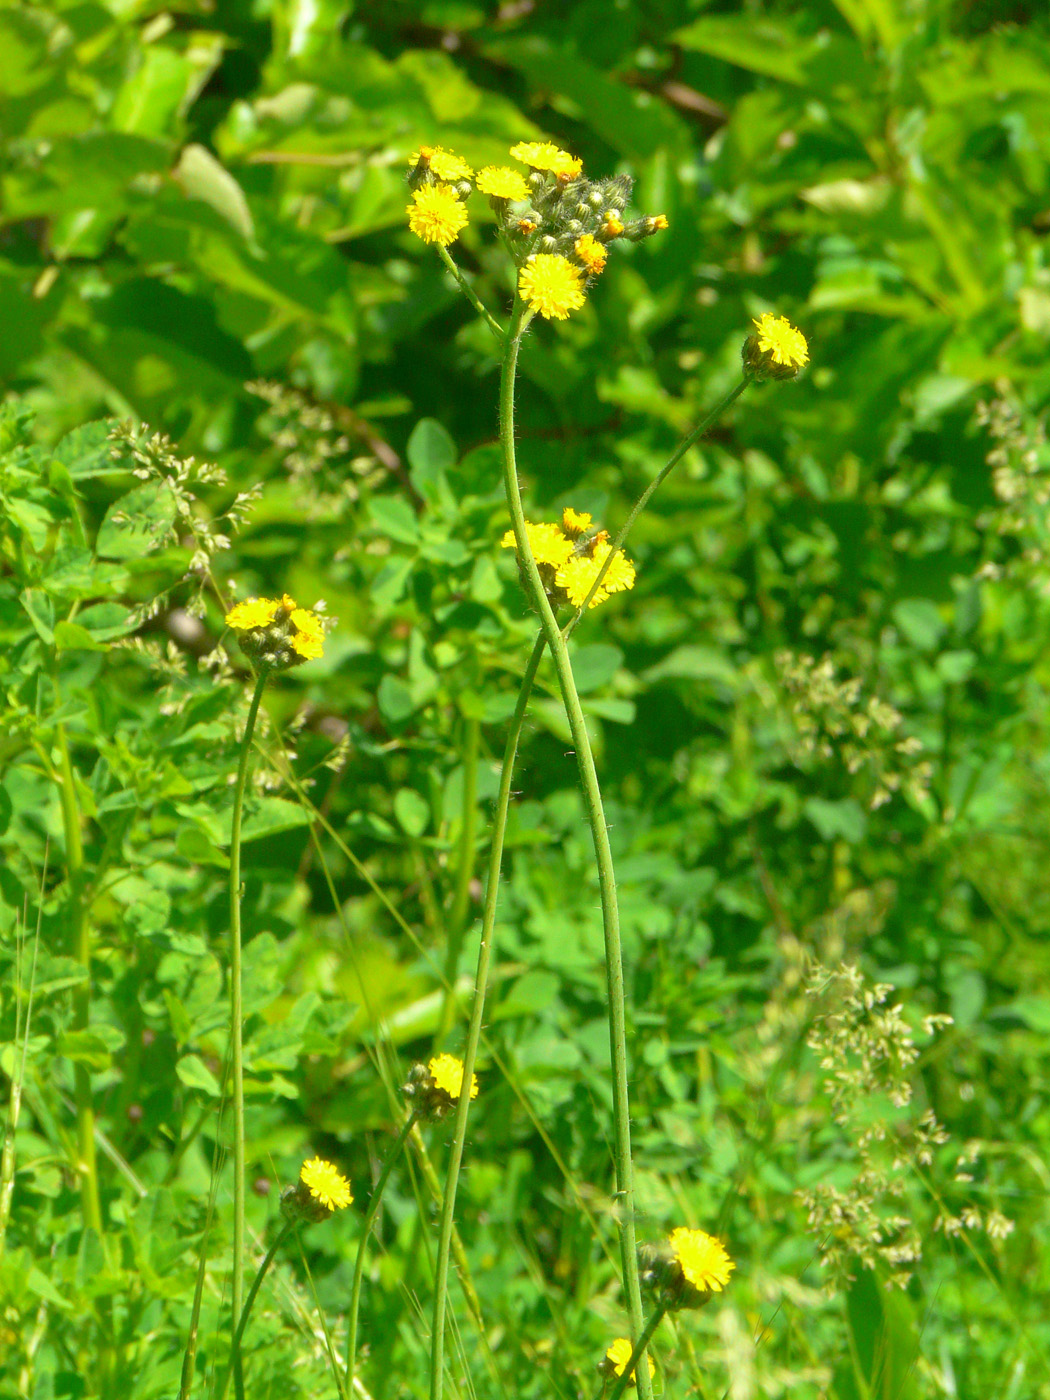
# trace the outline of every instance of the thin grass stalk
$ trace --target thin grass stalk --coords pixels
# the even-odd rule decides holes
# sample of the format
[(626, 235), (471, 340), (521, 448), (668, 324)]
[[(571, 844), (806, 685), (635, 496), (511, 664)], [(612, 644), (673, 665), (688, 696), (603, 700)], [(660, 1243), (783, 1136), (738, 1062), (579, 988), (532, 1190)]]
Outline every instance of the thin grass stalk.
[(234, 1132), (234, 1216), (231, 1297), (231, 1355), (236, 1377), (239, 1357), (234, 1343), (243, 1306), (243, 1286), (245, 1243), (245, 1129), (243, 1080), (241, 890), (240, 860), (243, 805), (253, 733), (268, 673), (262, 671), (257, 678), (251, 700), (239, 758), (232, 814), (229, 883), (230, 920), (229, 969), (230, 987), (230, 1054)]
[(347, 1395), (353, 1395), (356, 1362), (357, 1332), (361, 1288), (368, 1243), (380, 1206), (384, 1190), (393, 1168), (411, 1131), (418, 1119), (418, 1112), (412, 1112), (404, 1122), (392, 1147), (371, 1195), (356, 1256), (348, 1318), (347, 1357), (344, 1389)]
[(463, 785), (461, 818), (454, 892), (447, 923), (448, 933), (444, 972), (445, 988), (435, 1047), (439, 1048), (454, 1021), (456, 1002), (456, 975), (465, 934), (470, 921), (470, 888), (474, 873), (477, 814), (476, 802), (480, 733), (480, 721), (471, 717), (467, 721), (463, 754)]
[[(620, 1210), (618, 1221), (623, 1279), (632, 1343), (637, 1342), (644, 1326), (637, 1259), (622, 958), (614, 865), (590, 738), (577, 691), (567, 646), (548, 599), (529, 543), (516, 466), (514, 415), (514, 389), (521, 335), (527, 322), (522, 301), (517, 297), (506, 340), (500, 387), (500, 438), (503, 460), (505, 491), (527, 594), (541, 621), (541, 627), (552, 656), (576, 754), (577, 765), (598, 868), (605, 947), (611, 1061), (613, 1080), (615, 1181)], [(637, 1377), (640, 1400), (650, 1400), (651, 1390), (647, 1367), (642, 1367)]]
[(680, 442), (665, 465), (641, 495), (614, 540), (607, 556), (595, 578), (586, 597), (564, 629), (564, 637), (569, 638), (600, 587), (609, 568), (625, 541), (636, 520), (652, 496), (689, 449), (742, 393), (752, 380), (745, 375), (724, 398)]
[(233, 1338), (230, 1359), (220, 1393), (224, 1398), (228, 1393), (232, 1373), (235, 1366), (239, 1367), (241, 1345), (257, 1294), (281, 1245), (296, 1226), (297, 1221), (284, 1221), (263, 1259), (257, 1271), (241, 1312)]
[[(90, 1019), (91, 997), (91, 933), (85, 901), (85, 879), (81, 815), (65, 727), (61, 723), (55, 727), (59, 758), (59, 791), (64, 830), (69, 891), (69, 914), (74, 956), (85, 974), (73, 991), (73, 1026), (75, 1031), (87, 1030)], [(95, 1122), (90, 1074), (87, 1066), (77, 1061), (74, 1066), (74, 1094), (76, 1106), (78, 1162), (84, 1223), (101, 1237), (103, 1233), (95, 1141)]]
[[(619, 1400), (632, 1375), (637, 1379), (636, 1364), (643, 1355), (656, 1330), (666, 1313), (666, 1309), (658, 1306), (647, 1322), (641, 1335), (633, 1345), (632, 1352), (623, 1372), (609, 1389), (604, 1385), (596, 1395), (595, 1400)], [(648, 1365), (644, 1369), (648, 1377)]]
[(24, 972), (24, 932), (21, 938), (16, 937), (15, 962), (15, 986), (16, 1008), (15, 1043), (21, 1038), (22, 1046), (18, 1068), (11, 1077), (8, 1111), (4, 1129), (3, 1147), (0, 1151), (0, 1260), (4, 1252), (7, 1228), (13, 1203), (15, 1171), (15, 1137), (20, 1114), (23, 1087), (27, 1063), (43, 905), (43, 889), (46, 883), (47, 869), (47, 853), (41, 877), (41, 887), (24, 1025), (21, 1024), (21, 994)]
[(464, 1056), (463, 1091), (458, 1101), (441, 1213), (435, 1279), (431, 1351), (430, 1400), (441, 1400), (443, 1385), (445, 1319), (450, 1249), (453, 1237), (455, 1205), (471, 1101), (469, 1092), (480, 1040), (493, 942), (502, 857), (514, 766), (521, 732), (536, 673), (544, 650), (545, 639), (542, 631), (537, 637), (527, 663), (505, 745), (493, 829), (474, 994)]

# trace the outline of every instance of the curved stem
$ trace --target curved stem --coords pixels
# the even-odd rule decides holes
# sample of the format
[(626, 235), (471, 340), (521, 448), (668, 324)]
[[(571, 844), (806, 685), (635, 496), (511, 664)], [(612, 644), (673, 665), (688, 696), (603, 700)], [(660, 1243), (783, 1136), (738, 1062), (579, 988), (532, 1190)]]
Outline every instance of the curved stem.
[(348, 1318), (347, 1356), (344, 1392), (352, 1397), (356, 1364), (356, 1347), (360, 1294), (368, 1242), (381, 1203), (383, 1192), (395, 1163), (418, 1117), (418, 1111), (414, 1111), (404, 1122), (392, 1147), (372, 1193), (359, 1244), (355, 1264)]
[(454, 893), (447, 923), (447, 941), (444, 973), (445, 989), (434, 1048), (438, 1049), (453, 1024), (456, 1005), (456, 978), (460, 954), (470, 919), (470, 887), (474, 872), (477, 810), (476, 804), (480, 725), (478, 718), (471, 717), (466, 720), (463, 759), (463, 785), (461, 822)]
[(239, 1359), (237, 1347), (238, 1321), (242, 1313), (245, 1240), (245, 1133), (243, 1075), (241, 931), (241, 889), (240, 866), (243, 805), (252, 738), (267, 676), (265, 670), (257, 678), (249, 709), (239, 760), (232, 813), (229, 883), (230, 923), (229, 975), (230, 979), (230, 1054), (232, 1073), (232, 1097), (234, 1121), (234, 1217), (231, 1298), (231, 1357), (236, 1375)]
[(469, 284), (445, 247), (438, 243), (437, 250), (447, 269), (454, 277), (464, 294), (498, 340), (503, 341), (504, 335), (503, 329), (489, 312), (473, 289)]
[[(636, 1363), (642, 1355), (660, 1323), (665, 1315), (666, 1309), (659, 1305), (646, 1324), (642, 1334), (634, 1344), (631, 1355), (622, 1373), (608, 1391), (604, 1386), (594, 1400), (618, 1400), (635, 1371)], [(648, 1374), (648, 1365), (644, 1369)]]
[[(542, 631), (537, 637), (526, 666), (504, 751), (488, 867), (488, 874), (473, 1001), (464, 1056), (464, 1085), (470, 1085), (476, 1061), (481, 1032), (494, 933), (501, 864), (513, 773), (518, 744), (535, 676), (544, 650), (545, 638)], [(450, 1251), (453, 1234), (456, 1196), (465, 1143), (470, 1103), (469, 1093), (463, 1093), (458, 1102), (441, 1213), (436, 1268), (431, 1350), (430, 1400), (441, 1400), (443, 1383), (444, 1331)], [(513, 324), (518, 327), (518, 313)]]
[[(636, 1250), (633, 1169), (631, 1146), (624, 991), (617, 894), (612, 854), (590, 739), (575, 683), (567, 646), (545, 592), (528, 538), (516, 466), (514, 431), (514, 383), (524, 318), (523, 305), (517, 298), (508, 334), (502, 369), (500, 396), (501, 422), (500, 433), (506, 495), (529, 601), (540, 617), (542, 629), (553, 659), (575, 750), (577, 765), (597, 863), (603, 920), (613, 1092), (615, 1180), (620, 1204), (619, 1229), (623, 1279), (632, 1340), (636, 1342), (642, 1331), (642, 1305)], [(651, 1390), (647, 1367), (642, 1367), (637, 1377), (640, 1400), (650, 1400)]]
[(279, 1248), (298, 1223), (297, 1221), (284, 1221), (260, 1265), (246, 1299), (232, 1341), (231, 1356), (226, 1375), (220, 1394), (224, 1396), (228, 1393), (231, 1371), (234, 1366), (240, 1366), (240, 1348), (255, 1299)]
[(594, 580), (586, 597), (564, 630), (564, 637), (569, 637), (598, 590), (613, 560), (623, 544), (635, 521), (655, 492), (693, 444), (703, 435), (724, 411), (737, 399), (752, 380), (745, 375), (741, 380), (680, 442), (665, 465), (642, 494), (631, 511), (612, 544), (608, 555)]
[[(73, 953), (85, 976), (73, 989), (73, 1030), (84, 1031), (89, 1026), (91, 999), (91, 932), (86, 908), (84, 858), (80, 811), (68, 742), (64, 726), (60, 723), (55, 726), (59, 758), (59, 792), (64, 831), (69, 892), (69, 915), (73, 938)], [(95, 1143), (95, 1123), (90, 1075), (87, 1066), (78, 1060), (74, 1065), (74, 1084), (77, 1124), (78, 1169), (84, 1225), (103, 1235)]]

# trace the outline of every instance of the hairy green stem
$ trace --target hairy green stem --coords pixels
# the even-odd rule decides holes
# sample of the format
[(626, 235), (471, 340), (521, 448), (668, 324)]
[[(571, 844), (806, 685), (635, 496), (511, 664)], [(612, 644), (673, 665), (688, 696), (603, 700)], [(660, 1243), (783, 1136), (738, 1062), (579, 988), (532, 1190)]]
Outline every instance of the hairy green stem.
[[(620, 1207), (618, 1222), (623, 1278), (632, 1342), (636, 1342), (642, 1331), (642, 1304), (637, 1260), (627, 1061), (625, 1004), (617, 893), (612, 854), (590, 739), (574, 679), (568, 648), (547, 597), (529, 543), (516, 466), (514, 416), (514, 391), (518, 354), (525, 320), (522, 302), (518, 298), (507, 334), (500, 389), (500, 438), (503, 456), (504, 482), (524, 582), (531, 606), (539, 615), (544, 636), (551, 653), (573, 741), (580, 780), (597, 863), (604, 932), (611, 1062), (613, 1081), (615, 1184)], [(651, 1390), (647, 1368), (643, 1366), (637, 1378), (640, 1400), (650, 1400)]]
[(230, 922), (229, 974), (230, 982), (230, 1053), (234, 1131), (234, 1216), (231, 1297), (231, 1358), (237, 1378), (239, 1358), (236, 1341), (243, 1304), (243, 1285), (245, 1242), (245, 1137), (242, 1020), (241, 878), (240, 871), (242, 816), (248, 767), (254, 729), (268, 673), (264, 671), (258, 675), (251, 700), (239, 759), (232, 813), (229, 882)]
[(358, 1319), (361, 1288), (368, 1241), (378, 1213), (384, 1190), (392, 1170), (419, 1115), (415, 1110), (405, 1121), (389, 1153), (372, 1193), (356, 1256), (348, 1318), (347, 1357), (344, 1390), (349, 1397), (353, 1395), (356, 1360)]
[(480, 729), (480, 722), (475, 718), (467, 718), (463, 758), (463, 787), (461, 822), (454, 894), (447, 922), (447, 937), (444, 973), (445, 988), (435, 1045), (438, 1049), (453, 1024), (456, 1004), (456, 977), (462, 945), (469, 922), (470, 902), (470, 887), (474, 872), (476, 833), (476, 803)]
[(601, 585), (610, 566), (627, 537), (635, 521), (655, 492), (693, 444), (707, 431), (718, 418), (742, 393), (753, 379), (745, 375), (723, 399), (680, 442), (665, 465), (642, 494), (631, 511), (612, 544), (608, 554), (593, 582), (586, 597), (564, 630), (564, 636), (568, 638), (580, 620)]
[[(471, 1084), (480, 1040), (493, 942), (504, 841), (517, 748), (535, 676), (544, 650), (545, 638), (542, 631), (537, 637), (527, 663), (505, 745), (489, 856), (487, 881), (473, 1000), (464, 1055), (464, 1087)], [(450, 1250), (453, 1238), (455, 1203), (465, 1143), (470, 1104), (469, 1091), (461, 1094), (458, 1102), (440, 1219), (435, 1281), (431, 1351), (430, 1400), (441, 1400), (443, 1384), (444, 1334)]]
[(437, 244), (437, 250), (448, 271), (452, 274), (464, 294), (498, 340), (502, 343), (504, 336), (504, 330), (489, 312), (468, 282), (444, 246)]
[(220, 1394), (224, 1396), (228, 1393), (232, 1371), (240, 1366), (240, 1350), (242, 1341), (257, 1294), (281, 1245), (296, 1226), (297, 1221), (284, 1221), (263, 1259), (260, 1265), (243, 1306), (232, 1341), (231, 1354)]
[[(618, 1400), (635, 1372), (636, 1364), (643, 1354), (656, 1330), (665, 1315), (665, 1308), (658, 1306), (647, 1322), (640, 1336), (633, 1346), (631, 1355), (622, 1373), (608, 1391), (604, 1386), (594, 1400)], [(644, 1370), (648, 1377), (648, 1366), (644, 1366)]]
[[(73, 954), (85, 974), (73, 991), (73, 1026), (75, 1031), (85, 1031), (89, 1025), (91, 1001), (91, 934), (85, 899), (85, 878), (81, 816), (67, 738), (63, 724), (56, 725), (60, 781), (59, 790), (64, 830), (69, 891), (69, 915), (73, 938)], [(80, 1178), (82, 1211), (85, 1225), (102, 1235), (103, 1229), (100, 1201), (95, 1142), (95, 1124), (90, 1076), (87, 1066), (78, 1061), (74, 1066), (74, 1090), (77, 1120), (78, 1172)]]
[[(16, 1007), (15, 1044), (21, 1038), (21, 1054), (18, 1066), (11, 1076), (8, 1112), (4, 1128), (3, 1146), (0, 1150), (0, 1260), (3, 1256), (7, 1229), (13, 1201), (15, 1173), (15, 1137), (20, 1115), (22, 1091), (27, 1065), (42, 917), (43, 901), (41, 897), (39, 905), (24, 1025), (20, 1024), (21, 995), (24, 976), (24, 934), (19, 938), (16, 932), (15, 963), (15, 987)], [(47, 874), (47, 851), (41, 881), (43, 887)]]

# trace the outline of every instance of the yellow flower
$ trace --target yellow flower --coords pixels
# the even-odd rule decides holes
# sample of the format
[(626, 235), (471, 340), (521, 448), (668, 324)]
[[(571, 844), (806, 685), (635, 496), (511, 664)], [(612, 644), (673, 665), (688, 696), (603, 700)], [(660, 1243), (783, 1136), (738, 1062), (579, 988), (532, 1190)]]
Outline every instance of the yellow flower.
[(724, 1288), (735, 1265), (720, 1241), (702, 1231), (678, 1227), (671, 1233), (669, 1241), (676, 1260), (686, 1281), (696, 1290), (702, 1292), (720, 1292)]
[[(598, 537), (593, 543), (590, 553), (574, 555), (558, 568), (555, 578), (556, 584), (563, 589), (574, 608), (582, 605), (610, 552), (611, 547), (607, 539)], [(613, 593), (632, 589), (636, 579), (634, 564), (618, 550), (588, 607), (596, 607)]]
[(529, 197), (530, 189), (524, 177), (518, 172), (508, 167), (496, 167), (490, 166), (482, 169), (477, 173), (476, 186), (480, 192), (496, 198), (512, 200), (524, 200)]
[(510, 149), (511, 156), (535, 169), (551, 171), (558, 176), (573, 177), (580, 174), (583, 161), (563, 151), (552, 142), (521, 142)]
[[(610, 1346), (605, 1354), (612, 1375), (619, 1377), (623, 1375), (632, 1354), (632, 1344), (628, 1338), (617, 1338)], [(655, 1367), (651, 1357), (647, 1351), (646, 1356), (650, 1378), (655, 1375)], [(633, 1370), (627, 1381), (628, 1386), (636, 1386), (636, 1381)]]
[[(437, 1089), (443, 1091), (454, 1102), (459, 1100), (462, 1091), (464, 1066), (461, 1060), (447, 1053), (442, 1053), (428, 1060), (428, 1069)], [(478, 1092), (478, 1085), (476, 1075), (471, 1075), (470, 1100), (476, 1099)]]
[[(556, 568), (564, 563), (572, 553), (574, 543), (564, 535), (558, 525), (550, 523), (533, 524), (526, 521), (526, 530), (531, 550), (538, 566), (546, 564)], [(508, 530), (502, 538), (501, 545), (505, 548), (516, 548), (516, 540), (513, 530)]]
[(423, 146), (411, 157), (410, 166), (414, 169), (421, 164), (429, 169), (439, 181), (452, 182), (471, 179), (474, 171), (461, 157), (440, 147)]
[(646, 221), (653, 231), (664, 230), (669, 229), (669, 222), (666, 215), (660, 214), (661, 215), (651, 216)]
[(236, 630), (240, 631), (267, 626), (274, 618), (282, 605), (282, 600), (263, 598), (254, 598), (235, 605), (225, 617), (226, 624)]
[(757, 344), (760, 354), (769, 357), (774, 365), (796, 370), (804, 366), (809, 360), (808, 345), (805, 336), (784, 317), (775, 317), (771, 311), (752, 321), (757, 331)]
[(604, 269), (608, 256), (606, 248), (591, 234), (587, 233), (578, 238), (574, 245), (574, 250), (590, 275), (598, 275)]
[(563, 512), (562, 521), (562, 527), (565, 533), (572, 539), (577, 539), (582, 533), (588, 529), (592, 522), (592, 517), (589, 513), (576, 511), (570, 507), (566, 507)]
[(315, 659), (323, 656), (324, 629), (320, 617), (310, 609), (294, 608), (291, 613), (291, 621), (295, 631), (291, 638), (291, 646), (303, 659)]
[(612, 211), (607, 211), (604, 217), (604, 222), (601, 231), (607, 240), (611, 240), (622, 235), (625, 227), (622, 221), (616, 213)]
[(349, 1206), (353, 1199), (349, 1182), (342, 1175), (334, 1165), (322, 1159), (316, 1157), (303, 1164), (300, 1174), (300, 1180), (307, 1188), (312, 1198), (331, 1211)]
[(410, 231), (427, 243), (436, 243), (446, 246), (457, 240), (460, 232), (469, 222), (467, 211), (455, 192), (445, 184), (433, 185), (424, 185), (414, 191), (412, 204), (407, 207)]
[(583, 306), (585, 299), (583, 272), (559, 254), (541, 254), (530, 255), (521, 269), (519, 276), (519, 293), (531, 309), (546, 318), (567, 319), (569, 312)]

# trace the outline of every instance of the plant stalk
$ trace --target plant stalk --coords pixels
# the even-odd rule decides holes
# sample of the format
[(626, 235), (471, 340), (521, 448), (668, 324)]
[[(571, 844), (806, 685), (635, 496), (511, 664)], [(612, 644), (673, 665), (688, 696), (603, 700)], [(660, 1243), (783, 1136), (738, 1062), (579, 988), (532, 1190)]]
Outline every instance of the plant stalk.
[[(595, 851), (601, 896), (607, 980), (610, 1050), (613, 1079), (615, 1182), (621, 1211), (618, 1222), (623, 1276), (632, 1343), (641, 1335), (643, 1323), (640, 1284), (637, 1262), (622, 956), (614, 865), (590, 738), (577, 691), (566, 641), (558, 626), (529, 544), (516, 464), (514, 416), (514, 391), (517, 362), (524, 319), (523, 303), (518, 298), (507, 334), (500, 389), (500, 438), (503, 456), (505, 491), (529, 602), (540, 617), (542, 630), (551, 653), (572, 736), (585, 806)], [(637, 1375), (640, 1400), (651, 1400), (651, 1387), (646, 1366)]]
[[(84, 977), (73, 990), (73, 1025), (75, 1031), (85, 1031), (89, 1025), (91, 1001), (91, 933), (85, 901), (84, 857), (80, 810), (65, 727), (60, 723), (55, 727), (60, 767), (59, 791), (65, 840), (74, 957), (84, 971)], [(95, 1142), (95, 1124), (90, 1076), (87, 1066), (78, 1061), (74, 1065), (74, 1091), (77, 1121), (78, 1167), (84, 1224), (102, 1236), (103, 1230), (100, 1201)]]
[(231, 1359), (236, 1374), (238, 1360), (237, 1339), (243, 1304), (243, 1286), (245, 1243), (245, 1137), (242, 1018), (241, 867), (241, 838), (244, 797), (253, 734), (268, 672), (263, 671), (257, 677), (250, 705), (239, 758), (232, 814), (229, 881), (230, 921), (229, 975), (230, 979), (230, 1051), (234, 1129), (234, 1217), (231, 1298)]
[(480, 723), (477, 718), (467, 718), (465, 726), (465, 741), (463, 757), (463, 788), (461, 822), (454, 894), (447, 922), (447, 940), (444, 972), (445, 988), (435, 1045), (437, 1050), (452, 1027), (456, 1007), (456, 978), (462, 944), (470, 921), (470, 887), (474, 872), (477, 815), (476, 802), (480, 731)]
[[(647, 1322), (641, 1335), (633, 1346), (631, 1355), (622, 1374), (616, 1380), (611, 1389), (602, 1388), (594, 1400), (619, 1400), (632, 1375), (636, 1373), (636, 1364), (642, 1356), (657, 1328), (665, 1315), (666, 1309), (658, 1306)], [(643, 1368), (648, 1376), (648, 1365)]]
[[(537, 637), (527, 663), (505, 745), (494, 820), (473, 1001), (464, 1056), (464, 1087), (471, 1084), (480, 1040), (494, 934), (501, 866), (514, 765), (521, 732), (534, 680), (545, 647), (545, 638), (542, 631)], [(453, 1236), (455, 1204), (465, 1143), (470, 1101), (469, 1091), (459, 1095), (440, 1219), (436, 1267), (431, 1350), (430, 1400), (441, 1400), (443, 1387), (444, 1333), (450, 1250)]]
[(665, 465), (641, 495), (615, 538), (608, 554), (583, 602), (564, 629), (564, 637), (569, 638), (601, 585), (608, 570), (634, 524), (652, 496), (689, 449), (742, 393), (752, 380), (749, 376), (744, 376), (724, 398), (680, 442)]
[(371, 1195), (356, 1256), (348, 1318), (347, 1359), (344, 1390), (349, 1397), (353, 1395), (356, 1360), (358, 1319), (361, 1288), (368, 1243), (379, 1209), (388, 1179), (410, 1133), (418, 1119), (418, 1113), (414, 1110), (404, 1122), (392, 1147)]

